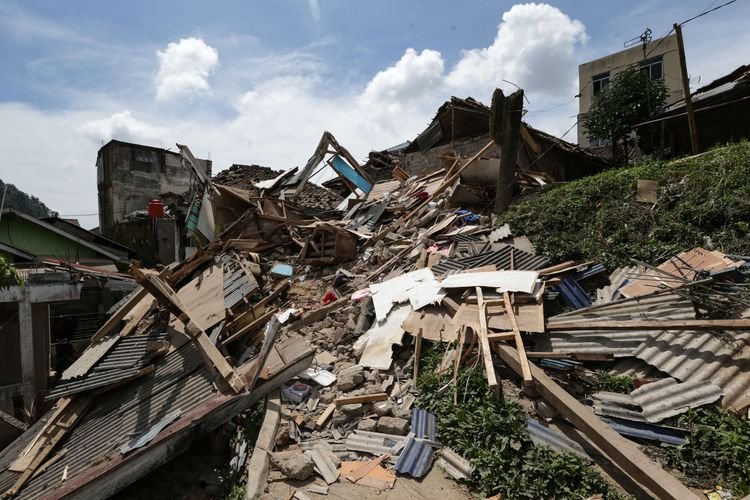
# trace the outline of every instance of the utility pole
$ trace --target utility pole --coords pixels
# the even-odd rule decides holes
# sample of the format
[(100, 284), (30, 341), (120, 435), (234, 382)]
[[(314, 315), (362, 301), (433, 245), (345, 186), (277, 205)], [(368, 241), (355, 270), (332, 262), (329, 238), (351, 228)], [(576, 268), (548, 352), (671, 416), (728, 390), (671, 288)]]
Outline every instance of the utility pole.
[(700, 150), (698, 139), (698, 135), (690, 89), (686, 61), (683, 38), (680, 24), (675, 23), (674, 28), (677, 40), (681, 72), (682, 83), (685, 100), (692, 152), (694, 154), (698, 154)]
[(490, 118), (490, 134), (495, 144), (501, 147), (501, 153), (500, 166), (497, 180), (494, 213), (498, 214), (504, 212), (508, 207), (512, 199), (515, 182), (515, 174), (518, 152), (520, 144), (520, 129), (523, 110), (523, 90), (520, 89), (505, 98), (501, 89), (496, 89), (493, 95)]

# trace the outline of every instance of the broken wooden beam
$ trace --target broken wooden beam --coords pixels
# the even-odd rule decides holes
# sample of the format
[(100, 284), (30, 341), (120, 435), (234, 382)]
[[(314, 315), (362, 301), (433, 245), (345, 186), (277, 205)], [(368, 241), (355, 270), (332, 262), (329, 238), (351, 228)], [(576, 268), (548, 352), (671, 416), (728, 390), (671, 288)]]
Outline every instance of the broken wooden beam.
[(375, 393), (366, 395), (343, 397), (335, 399), (335, 407), (351, 404), (366, 403), (372, 402), (383, 401), (388, 399), (388, 395), (385, 393)]
[[(698, 498), (676, 478), (667, 472), (641, 452), (635, 444), (621, 436), (585, 406), (567, 392), (538, 367), (531, 365), (531, 372), (537, 392), (565, 418), (572, 423), (610, 458), (617, 465), (638, 482), (649, 489), (657, 498), (679, 500)], [(508, 366), (520, 375), (522, 373), (517, 351), (508, 345), (494, 343), (495, 351)]]
[(331, 403), (324, 411), (317, 420), (315, 424), (315, 429), (318, 430), (322, 429), (326, 424), (328, 420), (332, 415), (337, 407), (336, 403)]
[(490, 344), (488, 337), (488, 333), (486, 311), (486, 306), (483, 299), (483, 295), (481, 287), (476, 287), (476, 292), (479, 308), (478, 306), (479, 313), (478, 332), (479, 340), (489, 388), (496, 397), (500, 397), (500, 388), (495, 371)]
[(525, 348), (523, 342), (518, 326), (509, 293), (506, 291), (502, 293), (505, 304), (506, 312), (509, 318), (515, 339), (516, 348), (518, 355), (521, 368), (521, 374), (523, 379), (524, 385), (528, 384), (532, 382), (532, 376), (528, 360), (526, 356)]
[(262, 496), (266, 487), (269, 467), (269, 454), (273, 448), (278, 427), (281, 417), (281, 400), (279, 391), (276, 391), (267, 398), (264, 418), (251, 456), (247, 463), (247, 479), (244, 500), (253, 500)]
[(138, 282), (185, 325), (185, 332), (195, 344), (209, 369), (219, 373), (235, 393), (245, 390), (245, 384), (202, 329), (197, 326), (173, 289), (155, 273), (145, 272), (135, 266), (131, 266), (131, 273)]

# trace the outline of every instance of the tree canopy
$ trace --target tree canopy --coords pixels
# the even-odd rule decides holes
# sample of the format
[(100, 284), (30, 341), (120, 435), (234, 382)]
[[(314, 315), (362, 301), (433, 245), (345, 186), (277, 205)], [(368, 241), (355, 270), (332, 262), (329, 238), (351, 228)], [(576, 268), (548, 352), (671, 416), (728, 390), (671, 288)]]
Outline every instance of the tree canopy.
[(630, 67), (614, 75), (607, 86), (595, 95), (589, 110), (581, 119), (590, 139), (605, 139), (610, 141), (613, 159), (627, 158), (627, 148), (632, 143), (631, 134), (634, 126), (663, 111), (668, 93), (663, 80), (652, 80), (646, 72), (637, 67)]

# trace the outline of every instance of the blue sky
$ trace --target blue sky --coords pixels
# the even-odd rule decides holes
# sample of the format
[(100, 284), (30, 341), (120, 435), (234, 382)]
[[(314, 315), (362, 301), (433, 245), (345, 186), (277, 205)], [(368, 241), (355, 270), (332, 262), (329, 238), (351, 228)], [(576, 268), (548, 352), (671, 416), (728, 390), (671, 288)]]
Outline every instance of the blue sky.
[[(5, 125), (0, 136), (1, 178), (34, 195), (65, 216), (97, 213), (95, 158), (99, 145), (113, 138), (174, 148), (175, 141), (188, 144), (196, 155), (213, 159), (215, 172), (235, 163), (258, 163), (281, 169), (304, 163), (324, 130), (329, 130), (358, 157), (414, 137), (427, 124), (438, 106), (452, 95), (471, 96), (487, 102), (495, 85), (511, 89), (502, 79), (515, 82), (526, 90), (529, 123), (559, 136), (576, 121), (577, 64), (621, 49), (623, 43), (650, 27), (655, 37), (667, 33), (673, 22), (684, 20), (723, 1), (568, 1), (539, 4), (500, 2), (294, 0), (202, 2), (5, 1), (0, 4), (0, 56), (5, 68), (0, 74), (0, 117)], [(739, 1), (684, 26), (692, 88), (744, 64), (750, 37), (746, 28), (750, 12), (747, 0)], [(79, 216), (86, 228), (97, 225), (97, 215)], [(575, 141), (575, 129), (565, 138)]]

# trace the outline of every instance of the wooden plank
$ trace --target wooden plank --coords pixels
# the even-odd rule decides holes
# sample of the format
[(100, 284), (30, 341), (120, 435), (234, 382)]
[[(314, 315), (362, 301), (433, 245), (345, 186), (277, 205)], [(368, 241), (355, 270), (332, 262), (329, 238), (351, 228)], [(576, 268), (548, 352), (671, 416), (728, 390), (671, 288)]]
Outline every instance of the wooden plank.
[(318, 430), (322, 429), (326, 424), (329, 418), (331, 417), (337, 406), (336, 403), (331, 403), (324, 411), (317, 420), (315, 424), (315, 429)]
[(316, 322), (326, 317), (330, 313), (350, 303), (350, 296), (348, 296), (339, 299), (327, 305), (321, 307), (304, 315), (298, 320), (283, 328), (286, 330), (296, 330), (302, 327)]
[(269, 467), (269, 454), (273, 448), (276, 434), (281, 418), (281, 405), (280, 392), (276, 391), (267, 398), (264, 418), (251, 456), (247, 463), (247, 480), (244, 498), (248, 500), (259, 498), (263, 493), (267, 485), (267, 478)]
[(404, 217), (404, 220), (408, 220), (431, 201), (436, 196), (444, 191), (454, 183), (459, 177), (462, 172), (475, 161), (481, 157), (495, 142), (491, 141), (452, 174), (446, 177), (437, 189), (430, 195), (419, 205), (417, 207)]
[(258, 329), (258, 328), (269, 321), (275, 312), (271, 311), (265, 314), (251, 323), (247, 325), (220, 343), (223, 348), (246, 335), (246, 334)]
[(500, 387), (496, 375), (492, 358), (492, 353), (488, 336), (486, 312), (486, 306), (484, 303), (482, 291), (481, 287), (475, 287), (476, 291), (479, 309), (479, 323), (478, 334), (489, 388), (498, 398), (500, 395)]
[(506, 311), (511, 322), (511, 324), (515, 338), (516, 347), (519, 357), (519, 361), (521, 365), (521, 371), (524, 384), (532, 383), (532, 377), (522, 338), (516, 321), (509, 293), (507, 291), (502, 293), (505, 303)]
[[(610, 458), (616, 464), (634, 479), (649, 489), (659, 498), (664, 499), (682, 500), (699, 498), (691, 491), (644, 454), (630, 441), (622, 437), (609, 426), (544, 373), (542, 369), (531, 365), (534, 384), (541, 396), (565, 418), (572, 423)], [(496, 352), (508, 366), (519, 374), (522, 373), (517, 351), (510, 346), (498, 343), (493, 346)]]
[(555, 352), (526, 352), (527, 358), (567, 359), (571, 359), (579, 361), (614, 361), (615, 359), (613, 353), (577, 353)]
[(131, 272), (137, 281), (185, 325), (185, 332), (197, 346), (205, 362), (210, 369), (218, 372), (234, 392), (241, 392), (246, 386), (202, 329), (196, 325), (187, 309), (183, 306), (174, 290), (158, 276), (154, 273), (145, 272), (133, 265)]
[(148, 295), (148, 293), (143, 287), (132, 295), (116, 312), (111, 315), (92, 337), (91, 344), (96, 343), (109, 333), (124, 319), (126, 315)]
[(374, 393), (374, 394), (337, 398), (335, 401), (335, 407), (351, 404), (365, 403), (372, 402), (383, 401), (388, 399), (388, 395), (385, 393)]
[(416, 335), (415, 344), (414, 371), (413, 369), (413, 381), (415, 388), (418, 380), (419, 370), (419, 366), (421, 353), (422, 339), (422, 328), (419, 328)]
[(184, 309), (190, 311), (191, 318), (202, 330), (206, 331), (216, 324), (225, 319), (224, 294), (224, 273), (221, 266), (215, 265), (209, 267), (175, 293)]
[[(30, 479), (38, 468), (43, 465), (46, 459), (66, 434), (84, 413), (91, 401), (91, 396), (84, 395), (73, 399), (69, 398), (52, 416), (35, 440), (34, 445), (20, 461), (25, 467), (23, 471), (18, 477), (12, 487), (4, 493), (3, 497), (14, 497)], [(20, 467), (15, 461), (13, 465)]]
[(378, 457), (362, 464), (358, 468), (354, 470), (349, 474), (345, 476), (346, 479), (354, 483), (355, 483), (368, 474), (390, 456), (387, 452)]
[(709, 320), (698, 319), (694, 320), (652, 320), (602, 321), (568, 322), (557, 322), (547, 325), (547, 331), (570, 331), (593, 330), (715, 330), (750, 330), (750, 319), (737, 319)]
[(492, 333), (487, 335), (488, 341), (493, 342), (515, 340), (515, 332), (502, 332), (500, 333)]

